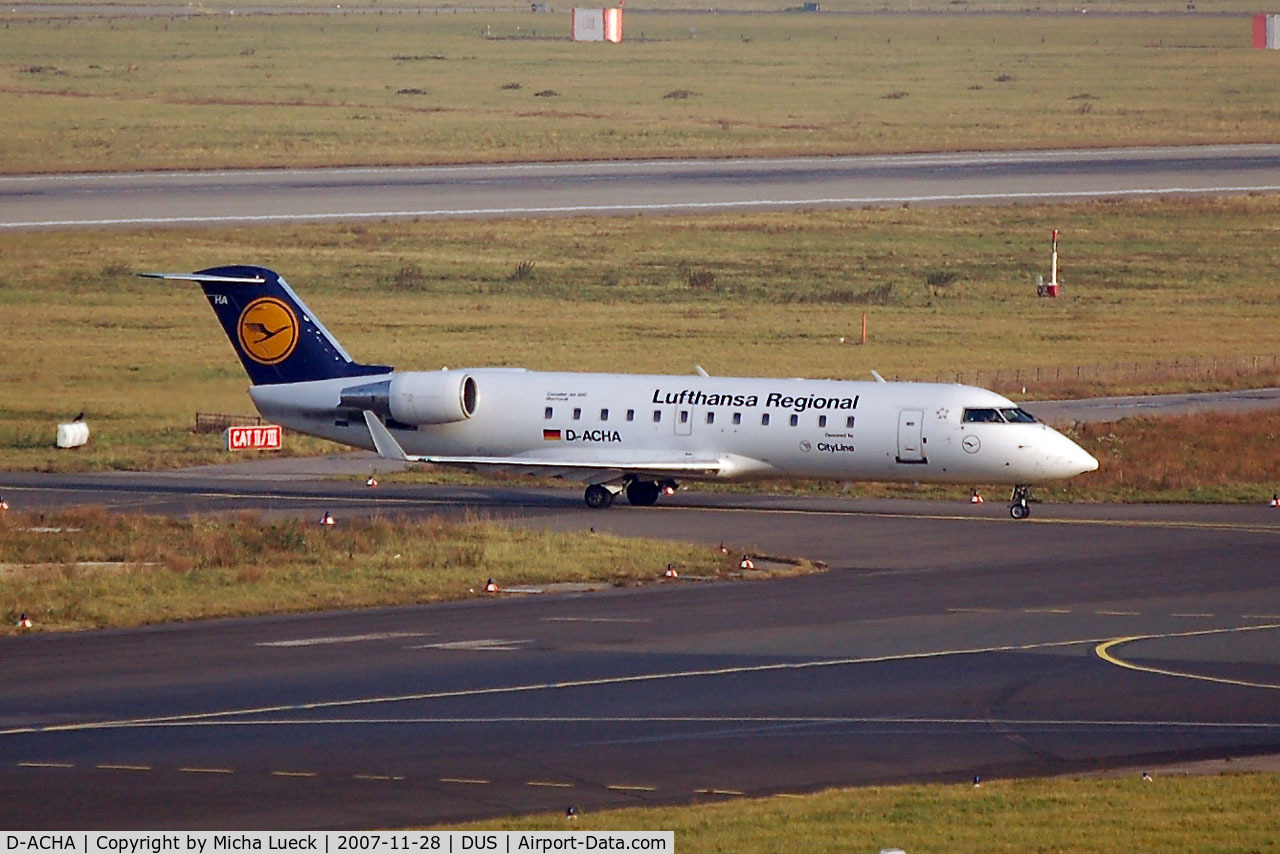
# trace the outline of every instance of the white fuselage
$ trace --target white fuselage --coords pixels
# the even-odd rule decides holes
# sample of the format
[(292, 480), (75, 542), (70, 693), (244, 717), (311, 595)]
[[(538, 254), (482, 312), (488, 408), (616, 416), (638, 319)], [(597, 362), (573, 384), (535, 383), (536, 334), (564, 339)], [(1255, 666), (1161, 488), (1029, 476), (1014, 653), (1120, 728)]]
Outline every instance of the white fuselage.
[[(984, 389), (953, 384), (542, 372), (496, 368), (465, 370), (475, 385), (474, 407), (468, 417), (446, 423), (409, 425), (389, 420), (387, 427), (408, 455), (466, 460), (525, 460), (538, 465), (559, 462), (603, 470), (633, 459), (718, 460), (711, 478), (809, 477), (844, 480), (1012, 484), (1033, 484), (1095, 470), (1098, 461), (1065, 436), (1041, 423), (965, 421), (965, 411), (1017, 409), (1008, 399)], [(339, 405), (340, 394), (351, 379), (252, 386), (252, 398), (263, 416), (302, 432), (370, 450), (375, 446), (360, 412)], [(697, 473), (682, 473), (680, 479), (699, 479)], [(654, 478), (670, 472), (656, 466)]]

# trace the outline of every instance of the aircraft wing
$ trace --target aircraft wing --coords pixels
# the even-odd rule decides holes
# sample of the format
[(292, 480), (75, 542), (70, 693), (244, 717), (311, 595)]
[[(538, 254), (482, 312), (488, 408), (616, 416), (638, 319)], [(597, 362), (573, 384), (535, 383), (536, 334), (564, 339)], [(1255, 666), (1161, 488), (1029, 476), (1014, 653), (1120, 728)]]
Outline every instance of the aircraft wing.
[(481, 456), (411, 455), (406, 453), (391, 433), (372, 411), (364, 411), (364, 417), (377, 452), (381, 457), (396, 460), (475, 468), (494, 468), (512, 472), (553, 476), (592, 474), (591, 480), (605, 481), (628, 474), (657, 477), (688, 476), (714, 477), (724, 473), (728, 461), (718, 457), (693, 455), (679, 451), (609, 450), (590, 448), (577, 451), (558, 449), (509, 457)]
[(658, 452), (648, 454), (630, 461), (621, 461), (616, 454), (596, 461), (586, 458), (517, 456), (513, 457), (456, 457), (427, 455), (407, 458), (412, 461), (471, 468), (490, 468), (516, 474), (529, 474), (553, 477), (578, 477), (589, 473), (588, 481), (604, 482), (628, 475), (641, 475), (656, 478), (680, 476), (717, 476), (722, 468), (721, 461), (710, 458), (698, 458), (672, 453), (667, 459)]

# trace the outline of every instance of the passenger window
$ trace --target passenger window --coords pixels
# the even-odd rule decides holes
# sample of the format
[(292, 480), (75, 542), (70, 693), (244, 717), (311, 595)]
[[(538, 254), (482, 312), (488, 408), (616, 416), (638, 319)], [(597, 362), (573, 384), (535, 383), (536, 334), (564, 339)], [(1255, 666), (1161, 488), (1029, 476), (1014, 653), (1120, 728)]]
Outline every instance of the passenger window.
[(770, 422), (770, 413), (764, 413), (761, 418), (761, 426), (768, 426)]
[(797, 414), (791, 414), (789, 421), (790, 426), (794, 427), (798, 425), (799, 417)]
[(1003, 419), (998, 411), (992, 408), (978, 408), (976, 409), (965, 409), (963, 415), (963, 422), (968, 423), (1002, 423)]
[(626, 421), (630, 422), (634, 421), (635, 413), (635, 409), (628, 409), (626, 413)]
[(851, 430), (854, 426), (855, 422), (855, 416), (848, 416), (846, 420), (846, 428)]
[(827, 425), (827, 416), (821, 414), (818, 419), (818, 426), (821, 428), (825, 428)]
[(685, 410), (681, 410), (679, 413), (679, 420), (681, 424), (685, 424), (689, 422), (689, 411)]
[(574, 408), (573, 413), (573, 420), (580, 420), (582, 411), (581, 408)]
[(741, 425), (741, 413), (734, 412), (732, 418), (732, 423), (735, 425)]
[(609, 411), (606, 407), (600, 411), (600, 421), (608, 421), (609, 417)]
[(656, 409), (653, 413), (653, 422), (658, 424), (661, 420), (661, 411)]
[(553, 416), (553, 407), (548, 406), (544, 410), (544, 419), (550, 420)]
[(706, 415), (706, 424), (714, 424), (715, 415), (713, 412), (708, 412)]

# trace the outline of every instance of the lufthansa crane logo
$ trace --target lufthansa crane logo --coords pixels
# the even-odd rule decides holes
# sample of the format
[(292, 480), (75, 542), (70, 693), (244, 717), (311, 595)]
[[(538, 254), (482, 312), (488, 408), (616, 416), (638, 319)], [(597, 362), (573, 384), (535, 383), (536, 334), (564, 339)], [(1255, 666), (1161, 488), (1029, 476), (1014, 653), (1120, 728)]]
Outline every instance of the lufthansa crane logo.
[(282, 300), (272, 297), (262, 297), (251, 302), (241, 313), (238, 323), (238, 337), (241, 348), (255, 362), (266, 365), (278, 364), (287, 358), (293, 351), (299, 339), (299, 328), (295, 312)]

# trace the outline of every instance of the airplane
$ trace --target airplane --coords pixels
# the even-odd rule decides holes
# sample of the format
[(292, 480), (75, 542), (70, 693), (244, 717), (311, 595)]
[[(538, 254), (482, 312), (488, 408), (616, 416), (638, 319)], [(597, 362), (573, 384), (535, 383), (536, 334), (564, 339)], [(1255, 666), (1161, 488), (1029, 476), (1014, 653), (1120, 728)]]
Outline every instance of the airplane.
[(585, 483), (584, 501), (590, 508), (607, 509), (623, 493), (631, 505), (646, 506), (674, 493), (681, 481), (804, 478), (856, 481), (1010, 485), (1009, 513), (1016, 520), (1030, 516), (1031, 486), (1096, 470), (1099, 461), (1067, 437), (1039, 421), (1007, 398), (984, 389), (964, 385), (908, 382), (866, 381), (718, 377), (701, 370), (688, 376), (553, 372), (500, 367), (411, 371), (355, 362), (277, 272), (259, 266), (229, 265), (188, 273), (140, 273), (145, 277), (199, 282), (250, 379), (249, 394), (261, 416), (295, 431), (374, 451), (385, 459), (573, 478)]

